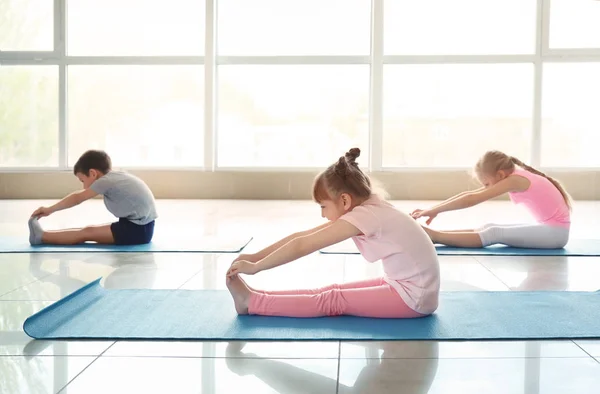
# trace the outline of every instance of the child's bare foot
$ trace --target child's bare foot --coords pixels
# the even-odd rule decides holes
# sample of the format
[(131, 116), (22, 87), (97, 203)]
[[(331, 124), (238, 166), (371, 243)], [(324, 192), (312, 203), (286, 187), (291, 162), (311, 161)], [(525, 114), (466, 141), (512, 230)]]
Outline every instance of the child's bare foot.
[(247, 287), (250, 291), (251, 292), (261, 293), (262, 291), (254, 289), (254, 288), (248, 285), (242, 277), (238, 275), (239, 280)]
[(238, 275), (231, 277), (227, 277), (226, 281), (226, 285), (232, 296), (234, 300), (235, 308), (238, 314), (242, 315), (244, 314), (248, 314), (248, 304), (251, 292), (245, 284), (246, 283), (242, 282)]

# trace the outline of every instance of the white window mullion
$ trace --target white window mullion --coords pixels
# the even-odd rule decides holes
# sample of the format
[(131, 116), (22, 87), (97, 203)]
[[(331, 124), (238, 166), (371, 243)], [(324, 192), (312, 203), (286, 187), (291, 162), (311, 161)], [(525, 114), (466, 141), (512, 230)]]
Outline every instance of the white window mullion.
[(54, 50), (57, 54), (59, 59), (58, 63), (59, 73), (58, 111), (59, 143), (58, 147), (59, 165), (60, 170), (68, 168), (68, 147), (67, 124), (67, 83), (66, 64), (65, 60), (66, 54), (66, 0), (54, 0)]
[(215, 91), (216, 81), (216, 65), (215, 61), (216, 45), (216, 31), (215, 27), (216, 15), (216, 0), (206, 0), (205, 21), (205, 45), (204, 68), (204, 130), (204, 169), (213, 171), (215, 167), (217, 158), (217, 138), (215, 126), (215, 121), (216, 107), (215, 103), (216, 97)]
[(383, 151), (383, 72), (384, 20), (384, 0), (372, 0), (371, 31), (371, 55), (370, 78), (370, 103), (369, 126), (369, 153), (370, 160), (369, 167), (371, 172), (381, 171), (382, 167)]
[(532, 127), (530, 161), (532, 166), (539, 167), (541, 162), (542, 114), (543, 57), (548, 48), (549, 42), (549, 0), (537, 0), (536, 43), (536, 48), (534, 66), (534, 98)]
[(535, 61), (535, 55), (519, 55), (502, 54), (498, 55), (393, 55), (383, 56), (383, 64), (494, 64), (517, 63), (531, 62)]
[(328, 65), (326, 64), (337, 65), (368, 64), (370, 60), (369, 56), (334, 56), (322, 55), (292, 56), (288, 55), (286, 56), (219, 56), (217, 59), (217, 65)]

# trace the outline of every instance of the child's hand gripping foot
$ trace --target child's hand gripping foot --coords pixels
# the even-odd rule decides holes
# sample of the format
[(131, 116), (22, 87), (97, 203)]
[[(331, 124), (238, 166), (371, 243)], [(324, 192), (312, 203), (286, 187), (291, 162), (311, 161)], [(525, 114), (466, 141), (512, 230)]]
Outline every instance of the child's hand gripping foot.
[(29, 231), (30, 233), (29, 237), (29, 241), (31, 245), (38, 245), (43, 243), (42, 240), (43, 232), (44, 232), (37, 218), (38, 217), (31, 217), (28, 222)]
[(240, 279), (237, 275), (232, 276), (228, 276), (226, 279), (226, 285), (232, 296), (234, 300), (235, 308), (238, 314), (242, 315), (244, 314), (248, 314), (248, 306), (249, 300), (251, 293), (247, 286)]
[(31, 216), (39, 219), (39, 218), (48, 216), (52, 214), (53, 213), (52, 209), (51, 209), (47, 207), (40, 207), (34, 211)]

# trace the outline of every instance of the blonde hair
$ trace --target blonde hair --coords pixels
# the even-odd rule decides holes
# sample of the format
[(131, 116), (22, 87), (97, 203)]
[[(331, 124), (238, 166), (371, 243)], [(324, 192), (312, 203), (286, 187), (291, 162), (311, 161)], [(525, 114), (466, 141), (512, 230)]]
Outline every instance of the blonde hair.
[(370, 178), (360, 169), (356, 160), (360, 155), (360, 148), (351, 148), (345, 155), (340, 157), (337, 162), (331, 165), (316, 177), (313, 184), (313, 199), (317, 202), (321, 202), (327, 200), (333, 200), (344, 193), (348, 193), (354, 198), (362, 200), (368, 199), (373, 194), (373, 189)]
[(515, 169), (515, 165), (520, 167), (527, 171), (537, 175), (542, 176), (549, 180), (559, 191), (564, 199), (570, 211), (572, 208), (572, 202), (570, 196), (559, 181), (532, 167), (524, 163), (520, 160), (512, 156), (509, 156), (502, 152), (494, 150), (492, 151), (487, 151), (478, 161), (475, 166), (474, 171), (477, 176), (495, 174), (499, 171), (506, 171), (509, 176)]

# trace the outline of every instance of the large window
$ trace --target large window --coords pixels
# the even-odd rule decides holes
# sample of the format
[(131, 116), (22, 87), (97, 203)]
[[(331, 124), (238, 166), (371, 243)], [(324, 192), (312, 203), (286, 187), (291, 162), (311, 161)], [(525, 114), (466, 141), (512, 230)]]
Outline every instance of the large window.
[(58, 159), (58, 66), (1, 66), (0, 71), (0, 166), (7, 167), (28, 167), (55, 166)]
[(293, 55), (369, 55), (370, 41), (370, 0), (306, 0), (302, 1), (262, 0), (218, 0), (218, 19), (217, 23), (218, 33), (218, 54), (232, 56), (251, 56), (270, 55), (274, 56)]
[(549, 168), (600, 168), (600, 160), (594, 149), (598, 141), (600, 87), (600, 1), (594, 0), (185, 0), (0, 0), (0, 170), (38, 168), (69, 169), (84, 150), (95, 148), (106, 149), (116, 166), (128, 168), (200, 168), (211, 171), (253, 169), (313, 170), (327, 166), (354, 145), (362, 149), (360, 165), (373, 171), (400, 171), (411, 168), (469, 168), (486, 149), (502, 150), (534, 166)]
[(203, 167), (203, 67), (190, 65), (177, 66), (145, 65), (68, 66), (68, 95), (69, 165), (73, 165), (81, 153), (90, 148), (104, 149), (110, 154), (113, 161), (123, 166), (182, 166)]
[(220, 0), (218, 4), (217, 35), (218, 73), (217, 84), (217, 166), (222, 167), (277, 167), (304, 168), (321, 167), (328, 164), (351, 146), (361, 146), (364, 152), (362, 164), (368, 164), (369, 127), (369, 90), (370, 16), (371, 0), (311, 0), (300, 2), (273, 0)]
[(67, 10), (68, 54), (75, 56), (147, 56), (196, 55), (201, 57), (204, 53), (204, 35), (205, 5), (203, 0), (135, 0), (69, 0)]
[(399, 167), (406, 166), (417, 167), (472, 166), (485, 150), (499, 149), (529, 162), (533, 105), (533, 66), (529, 64), (467, 64), (455, 65), (387, 65), (384, 69), (384, 92), (383, 167)]
[(53, 1), (49, 0), (0, 0), (0, 51), (52, 51), (54, 43), (53, 34), (54, 21), (53, 12)]
[(550, 12), (550, 32), (549, 43), (550, 48), (592, 48), (596, 49), (600, 48), (600, 3), (596, 0), (552, 0)]
[(554, 167), (600, 167), (600, 157), (596, 151), (600, 142), (600, 62), (596, 63), (555, 63), (544, 65), (544, 97), (542, 109), (542, 153), (541, 162), (543, 166)]
[[(356, 146), (368, 147), (369, 69), (367, 65), (237, 65), (220, 67), (219, 74), (218, 130), (219, 134), (218, 165), (226, 167), (306, 167), (325, 166), (340, 155), (340, 148)], [(366, 148), (361, 163), (368, 163), (368, 152)]]
[(536, 0), (404, 0), (384, 0), (384, 46), (386, 55), (480, 55), (503, 54), (535, 54)]

